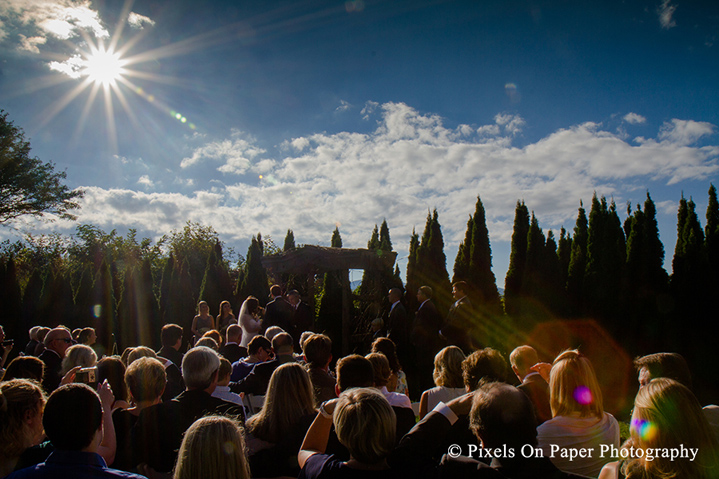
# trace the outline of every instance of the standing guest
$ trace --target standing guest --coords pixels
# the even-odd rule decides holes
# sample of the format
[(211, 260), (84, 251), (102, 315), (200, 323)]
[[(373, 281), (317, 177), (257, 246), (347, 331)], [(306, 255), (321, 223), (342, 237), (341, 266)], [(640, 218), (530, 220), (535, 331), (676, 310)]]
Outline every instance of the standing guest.
[[(96, 478), (115, 478), (138, 479), (145, 477), (108, 468), (103, 458), (99, 453), (103, 437), (103, 416), (108, 413), (103, 412), (103, 405), (97, 393), (85, 384), (70, 384), (59, 388), (51, 394), (45, 406), (42, 422), (45, 432), (55, 448), (44, 463), (18, 471), (10, 475), (7, 479)], [(114, 430), (110, 421), (111, 431), (106, 432), (112, 435), (114, 441)]]
[(40, 443), (43, 437), (42, 417), (46, 398), (44, 393), (38, 383), (25, 379), (14, 379), (0, 382), (0, 477), (4, 477), (14, 470), (21, 456), (27, 449)]
[[(550, 402), (553, 418), (545, 422), (537, 428), (538, 444), (546, 457), (550, 457), (551, 446), (557, 446), (563, 449), (574, 448), (593, 448), (599, 450), (600, 445), (619, 447), (619, 426), (617, 421), (611, 414), (604, 412), (602, 394), (593, 368), (589, 359), (575, 350), (566, 350), (555, 359), (550, 372)], [(571, 459), (554, 453), (552, 461), (556, 467), (565, 472), (594, 477), (598, 476), (604, 464), (610, 461), (610, 457), (603, 457), (599, 454)]]
[(41, 327), (39, 326), (33, 326), (29, 331), (29, 335), (30, 339), (26, 346), (24, 350), (25, 356), (34, 356), (36, 348), (39, 343), (38, 339), (37, 334)]
[(391, 305), (386, 324), (387, 326), (387, 337), (393, 342), (396, 347), (396, 355), (399, 359), (399, 363), (409, 365), (412, 355), (410, 354), (409, 329), (409, 322), (407, 313), (405, 308), (401, 301), (403, 296), (403, 291), (399, 288), (391, 288), (388, 293), (388, 298)]
[(441, 402), (446, 403), (466, 393), (463, 380), (462, 369), (462, 363), (466, 358), (464, 354), (460, 348), (456, 346), (447, 346), (435, 355), (434, 362), (434, 369), (433, 376), (436, 387), (427, 390), (423, 392), (420, 400), (419, 411), (419, 419), (424, 418), (435, 406)]
[(250, 479), (250, 471), (245, 453), (245, 446), (242, 429), (237, 423), (225, 417), (219, 416), (209, 416), (197, 420), (187, 431), (182, 441), (172, 479)]
[(278, 285), (273, 285), (270, 289), (270, 293), (272, 300), (266, 305), (264, 317), (264, 322), (263, 326), (266, 328), (273, 326), (277, 326), (288, 332), (292, 331), (294, 311), (292, 307), (282, 295), (282, 288)]
[(220, 367), (218, 371), (218, 382), (217, 386), (212, 394), (212, 396), (237, 405), (243, 405), (243, 400), (241, 396), (235, 393), (231, 392), (229, 386), (232, 369), (231, 363), (225, 358), (221, 356), (220, 361)]
[(240, 345), (247, 348), (249, 343), (255, 336), (259, 335), (262, 327), (262, 323), (260, 317), (259, 318), (260, 310), (259, 301), (254, 296), (249, 296), (243, 303), (238, 316), (239, 325), (242, 327), (242, 339)]
[(469, 288), (467, 283), (463, 281), (458, 281), (452, 285), (452, 294), (455, 301), (450, 308), (447, 318), (441, 331), (442, 336), (446, 339), (448, 345), (455, 345), (460, 347), (466, 354), (470, 354), (473, 349), (473, 342), (471, 337), (474, 325), (473, 311), (473, 307), (468, 297)]
[(97, 358), (96, 354), (92, 348), (83, 344), (76, 344), (68, 348), (61, 363), (61, 374), (63, 375), (67, 374), (70, 370), (76, 367), (87, 368), (95, 366), (97, 363)]
[(70, 331), (62, 326), (49, 331), (45, 337), (44, 342), (45, 349), (39, 357), (45, 364), (45, 375), (43, 385), (46, 392), (50, 393), (59, 387), (62, 377), (61, 373), (62, 365), (62, 360), (65, 356), (67, 349), (71, 346), (72, 342)]
[(216, 318), (216, 328), (222, 336), (225, 336), (227, 328), (231, 324), (238, 323), (232, 312), (231, 304), (227, 301), (222, 301), (219, 306), (219, 313)]
[(198, 314), (193, 319), (191, 327), (191, 332), (193, 335), (193, 341), (196, 342), (207, 332), (215, 328), (215, 323), (214, 319), (210, 314), (210, 308), (206, 301), (200, 301), (198, 304)]
[(301, 334), (306, 331), (314, 331), (314, 312), (312, 307), (306, 302), (302, 301), (299, 291), (295, 290), (290, 290), (287, 295), (287, 301), (294, 307), (293, 322), (294, 329), (293, 338), (296, 340), (295, 343), (299, 344), (298, 337)]
[(182, 327), (176, 324), (165, 324), (161, 330), (161, 340), (162, 348), (156, 353), (161, 357), (171, 361), (179, 368), (182, 364), (183, 354), (181, 351), (182, 347), (183, 333)]
[(232, 363), (233, 363), (248, 355), (247, 348), (244, 348), (239, 345), (242, 335), (242, 330), (240, 326), (236, 324), (230, 324), (226, 330), (226, 340), (224, 345), (220, 349), (220, 354)]
[(167, 382), (165, 370), (161, 362), (151, 357), (142, 357), (131, 362), (126, 371), (124, 380), (129, 391), (133, 406), (126, 409), (118, 408), (113, 412), (112, 417), (115, 428), (117, 448), (115, 461), (111, 464), (114, 468), (132, 472), (138, 462), (133, 458), (132, 429), (138, 421), (141, 411), (160, 402)]
[(528, 396), (534, 405), (538, 423), (538, 425), (552, 418), (550, 403), (549, 385), (541, 376), (538, 372), (530, 369), (539, 362), (536, 350), (532, 346), (524, 345), (516, 348), (510, 353), (510, 363), (513, 371), (521, 383), (518, 388)]
[(12, 341), (8, 344), (4, 344), (5, 338), (4, 328), (0, 325), (0, 377), (1, 379), (4, 373), (4, 369), (3, 369), (9, 355), (12, 350), (14, 345)]
[(313, 334), (304, 342), (303, 346), (304, 356), (307, 362), (307, 368), (313, 389), (314, 399), (314, 403), (316, 407), (325, 401), (337, 397), (336, 390), (336, 381), (329, 371), (329, 365), (332, 359), (332, 342), (330, 338), (323, 334)]
[(130, 407), (129, 400), (129, 394), (125, 380), (126, 368), (121, 359), (116, 356), (107, 356), (97, 363), (97, 373), (98, 383), (102, 383), (106, 379), (112, 390), (115, 397), (111, 405), (111, 411), (118, 408), (125, 409)]
[(51, 330), (51, 328), (45, 327), (40, 327), (37, 333), (37, 336), (39, 344), (36, 347), (34, 354), (35, 356), (39, 357), (45, 349), (45, 345), (44, 341), (47, 335)]
[(246, 429), (248, 434), (247, 441), (251, 469), (254, 477), (268, 477), (287, 476), (296, 477), (300, 470), (295, 461), (303, 439), (316, 413), (313, 402), (312, 389), (308, 373), (298, 363), (288, 363), (282, 365), (275, 370), (270, 380), (262, 409), (258, 413), (247, 420)]
[(97, 337), (96, 333), (93, 327), (83, 328), (78, 337), (78, 343), (83, 344), (88, 346), (92, 346), (96, 343)]
[(252, 371), (256, 364), (265, 362), (272, 358), (272, 347), (270, 341), (262, 335), (258, 335), (251, 340), (248, 347), (248, 356), (233, 363), (232, 368), (231, 381), (236, 382), (242, 380)]
[(432, 388), (432, 375), (433, 359), (442, 347), (442, 342), (439, 332), (443, 322), (443, 318), (432, 301), (433, 291), (431, 287), (425, 285), (418, 289), (416, 296), (419, 306), (416, 312), (410, 336), (411, 343), (414, 347), (415, 354), (414, 358), (417, 372), (418, 390), (423, 391)]

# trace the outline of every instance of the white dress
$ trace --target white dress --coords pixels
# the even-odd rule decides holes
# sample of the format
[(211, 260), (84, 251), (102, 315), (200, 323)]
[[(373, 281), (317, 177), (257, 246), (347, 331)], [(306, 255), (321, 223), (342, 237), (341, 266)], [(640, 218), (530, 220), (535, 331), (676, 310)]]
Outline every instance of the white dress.
[(245, 314), (241, 316), (239, 323), (242, 329), (242, 337), (241, 341), (240, 346), (247, 348), (249, 343), (251, 339), (258, 335), (261, 328), (261, 320), (255, 318), (251, 315)]

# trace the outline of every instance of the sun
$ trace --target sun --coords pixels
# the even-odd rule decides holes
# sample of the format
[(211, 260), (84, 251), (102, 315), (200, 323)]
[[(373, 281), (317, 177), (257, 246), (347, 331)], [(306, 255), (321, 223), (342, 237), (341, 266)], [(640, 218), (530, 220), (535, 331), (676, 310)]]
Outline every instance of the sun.
[(85, 67), (82, 71), (89, 81), (97, 85), (108, 86), (114, 86), (118, 80), (120, 80), (126, 72), (124, 68), (128, 61), (122, 59), (120, 54), (111, 50), (101, 46), (97, 48), (93, 48), (86, 58)]

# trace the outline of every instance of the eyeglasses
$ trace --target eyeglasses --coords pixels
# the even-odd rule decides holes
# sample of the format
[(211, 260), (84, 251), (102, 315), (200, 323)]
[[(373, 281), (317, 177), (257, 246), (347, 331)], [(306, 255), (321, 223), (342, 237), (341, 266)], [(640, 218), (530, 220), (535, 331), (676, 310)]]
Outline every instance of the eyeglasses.
[(70, 338), (57, 338), (54, 340), (61, 341), (62, 341), (66, 343), (70, 344), (74, 341)]

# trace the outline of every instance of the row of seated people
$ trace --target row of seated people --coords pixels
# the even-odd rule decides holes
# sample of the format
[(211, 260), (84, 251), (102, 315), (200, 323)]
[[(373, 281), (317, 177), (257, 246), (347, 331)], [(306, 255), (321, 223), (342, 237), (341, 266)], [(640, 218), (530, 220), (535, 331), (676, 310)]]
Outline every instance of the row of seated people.
[[(330, 343), (327, 336), (312, 334), (302, 340), (304, 354), (302, 364), (294, 357), (291, 336), (281, 332), (273, 336), (266, 356), (240, 381), (230, 381), (236, 367), (210, 347), (196, 346), (179, 359), (182, 393), (162, 401), (176, 363), (144, 347), (135, 348), (126, 355), (124, 382), (129, 395), (119, 398), (121, 387), (104, 378), (99, 385), (100, 425), (91, 424), (92, 443), (81, 465), (76, 455), (72, 467), (108, 470), (105, 465), (150, 476), (200, 477), (190, 471), (225, 477), (189, 449), (219, 450), (230, 456), (239, 454), (234, 477), (325, 477), (367, 477), (361, 471), (390, 476), (435, 477), (450, 473), (462, 477), (560, 477), (578, 473), (582, 477), (716, 477), (717, 440), (703, 411), (687, 386), (688, 371), (671, 365), (678, 355), (660, 354), (636, 360), (642, 386), (636, 399), (631, 434), (624, 448), (667, 448), (678, 445), (699, 451), (692, 461), (633, 458), (607, 465), (613, 457), (597, 453), (602, 445), (620, 447), (618, 422), (602, 408), (602, 396), (590, 361), (577, 351), (564, 351), (551, 365), (539, 363), (532, 347), (519, 347), (509, 356), (512, 369), (522, 382), (519, 390), (506, 384), (507, 362), (499, 352), (488, 347), (466, 356), (457, 348), (447, 347), (435, 356), (435, 388), (424, 393), (418, 410), (421, 420), (417, 426), (408, 396), (387, 390), (393, 371), (385, 354), (351, 355), (337, 361), (334, 376), (328, 373)], [(68, 428), (44, 427), (50, 442), (31, 448), (42, 436), (42, 426), (53, 419), (45, 404), (45, 392), (33, 381), (14, 379), (2, 382), (0, 407), (3, 435), (2, 467), (0, 476), (37, 462), (41, 463), (11, 477), (56, 477), (47, 472), (59, 463), (58, 454), (47, 456), (49, 450), (64, 453), (66, 447), (52, 435)], [(514, 456), (481, 461), (454, 456), (483, 448), (512, 448)], [(237, 392), (265, 395), (261, 412), (248, 418)], [(217, 438), (235, 434), (227, 419), (197, 420), (208, 414), (228, 417), (243, 440), (230, 446), (212, 445)], [(594, 454), (584, 458), (549, 457), (553, 446), (563, 449), (594, 448)], [(334, 382), (333, 390), (312, 380), (313, 368)], [(537, 446), (544, 457), (523, 457), (519, 452), (524, 445)], [(79, 367), (67, 361), (65, 380)], [(666, 434), (648, 434), (647, 424)], [(67, 384), (56, 391), (75, 390), (79, 386)], [(208, 433), (206, 429), (220, 428), (224, 433)], [(78, 424), (84, 420), (67, 413)], [(250, 347), (249, 358), (259, 352)], [(462, 444), (459, 452), (452, 444)], [(163, 340), (163, 349), (171, 343)]]

